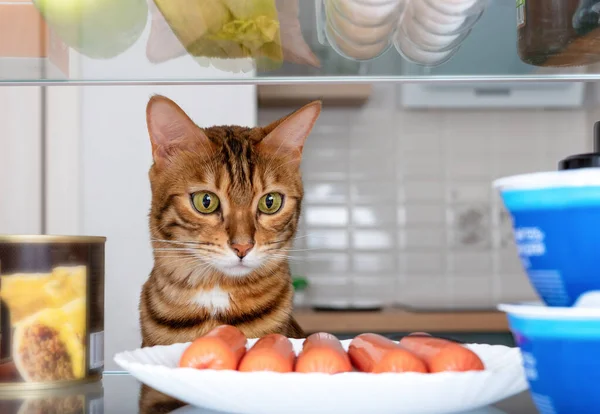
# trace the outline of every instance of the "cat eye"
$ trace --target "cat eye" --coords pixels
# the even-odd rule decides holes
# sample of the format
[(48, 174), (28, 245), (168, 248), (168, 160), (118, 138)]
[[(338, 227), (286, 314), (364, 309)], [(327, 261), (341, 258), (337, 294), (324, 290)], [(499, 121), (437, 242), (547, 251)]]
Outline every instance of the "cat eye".
[(202, 191), (192, 194), (192, 203), (195, 209), (199, 212), (203, 214), (209, 214), (215, 212), (218, 208), (220, 204), (219, 199), (214, 193)]
[(278, 193), (268, 193), (262, 197), (259, 201), (258, 206), (259, 211), (266, 214), (275, 214), (281, 208), (283, 201), (283, 196)]

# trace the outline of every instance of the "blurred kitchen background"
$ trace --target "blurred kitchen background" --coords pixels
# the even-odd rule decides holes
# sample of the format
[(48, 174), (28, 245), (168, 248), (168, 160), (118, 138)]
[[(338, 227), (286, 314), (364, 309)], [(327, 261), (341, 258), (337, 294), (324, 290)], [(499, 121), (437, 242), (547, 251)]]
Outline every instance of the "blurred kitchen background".
[[(297, 246), (292, 263), (295, 274), (304, 276), (309, 280), (308, 305), (326, 308), (372, 308), (396, 305), (423, 310), (452, 309), (492, 309), (498, 302), (532, 300), (536, 297), (523, 273), (512, 238), (511, 221), (492, 185), (493, 179), (514, 174), (557, 169), (557, 161), (569, 155), (592, 150), (594, 113), (582, 108), (561, 110), (517, 109), (519, 98), (504, 98), (505, 107), (490, 109), (474, 95), (461, 96), (462, 89), (473, 90), (474, 86), (455, 87), (456, 108), (436, 109), (436, 94), (429, 95), (429, 110), (411, 108), (413, 96), (427, 93), (412, 86), (346, 85), (342, 87), (348, 98), (338, 98), (337, 104), (347, 103), (347, 107), (327, 106), (305, 147), (303, 170), (306, 191), (301, 232)], [(258, 124), (266, 124), (284, 115), (290, 108), (258, 108)], [(272, 90), (284, 94), (287, 87), (258, 87), (265, 104), (280, 103)], [(320, 87), (327, 103), (327, 88)], [(535, 97), (536, 90), (527, 92)]]
[[(161, 92), (178, 102), (201, 125), (237, 123), (247, 125), (266, 124), (288, 113), (308, 99), (323, 97), (324, 111), (307, 142), (302, 166), (305, 183), (305, 196), (301, 227), (291, 261), (294, 275), (309, 284), (298, 283), (297, 317), (307, 330), (327, 330), (343, 336), (370, 330), (393, 335), (403, 332), (427, 330), (461, 339), (510, 344), (505, 317), (494, 311), (498, 303), (537, 299), (521, 268), (512, 239), (510, 220), (491, 184), (495, 178), (513, 174), (556, 169), (559, 160), (569, 155), (592, 150), (593, 124), (598, 118), (595, 84), (579, 85), (580, 102), (564, 109), (520, 106), (518, 98), (507, 98), (503, 106), (487, 107), (475, 93), (461, 95), (461, 87), (447, 93), (459, 94), (456, 100), (460, 107), (437, 108), (430, 91), (411, 85), (378, 84), (318, 85), (311, 87), (256, 86), (98, 87), (0, 88), (0, 232), (9, 233), (89, 234), (107, 236), (106, 273), (106, 354), (139, 346), (137, 303), (140, 289), (152, 266), (147, 224), (150, 195), (147, 174), (151, 159), (144, 112), (148, 97)], [(433, 108), (415, 108), (413, 103), (425, 94)], [(112, 369), (112, 360), (107, 358), (107, 369)]]

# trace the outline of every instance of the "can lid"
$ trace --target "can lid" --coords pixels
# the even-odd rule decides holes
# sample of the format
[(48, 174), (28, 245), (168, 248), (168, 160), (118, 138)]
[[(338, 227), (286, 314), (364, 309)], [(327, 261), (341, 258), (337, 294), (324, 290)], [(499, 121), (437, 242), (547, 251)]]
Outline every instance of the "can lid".
[(106, 237), (96, 236), (59, 235), (8, 235), (0, 234), (0, 243), (8, 243), (12, 244), (21, 243), (106, 243)]
[(559, 170), (565, 170), (585, 168), (595, 168), (600, 167), (600, 121), (595, 123), (594, 128), (594, 152), (590, 153), (578, 154), (570, 156), (560, 161), (558, 166)]

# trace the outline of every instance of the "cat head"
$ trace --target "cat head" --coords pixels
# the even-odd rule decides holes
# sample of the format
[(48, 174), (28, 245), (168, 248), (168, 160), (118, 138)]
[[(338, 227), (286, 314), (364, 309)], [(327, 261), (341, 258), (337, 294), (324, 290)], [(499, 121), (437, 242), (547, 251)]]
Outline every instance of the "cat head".
[(156, 259), (168, 260), (195, 263), (201, 267), (233, 277), (242, 277), (258, 269), (274, 268), (286, 260), (286, 252), (292, 244), (299, 218), (303, 193), (300, 165), (304, 143), (321, 112), (321, 102), (314, 102), (265, 127), (250, 128), (235, 126), (200, 128), (173, 101), (161, 96), (153, 96), (147, 105), (147, 121), (154, 161), (149, 174), (152, 192), (152, 205), (150, 217), (150, 228)]

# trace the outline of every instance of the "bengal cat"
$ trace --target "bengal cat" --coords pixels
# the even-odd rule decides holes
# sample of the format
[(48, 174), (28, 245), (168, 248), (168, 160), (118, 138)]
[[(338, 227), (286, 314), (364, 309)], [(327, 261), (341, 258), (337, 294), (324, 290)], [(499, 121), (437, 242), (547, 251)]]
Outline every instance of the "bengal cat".
[(300, 165), (304, 143), (321, 112), (321, 101), (316, 101), (265, 127), (247, 128), (238, 126), (198, 127), (176, 103), (162, 96), (153, 96), (147, 106), (147, 122), (152, 148), (153, 164), (149, 171), (152, 199), (149, 223), (154, 259), (153, 269), (142, 290), (140, 302), (140, 316), (143, 346), (165, 345), (194, 340), (219, 324), (230, 324), (238, 327), (248, 337), (260, 337), (270, 333), (280, 333), (292, 338), (303, 338), (304, 333), (292, 315), (293, 290), (287, 255), (292, 245), (300, 216), (303, 193)]

